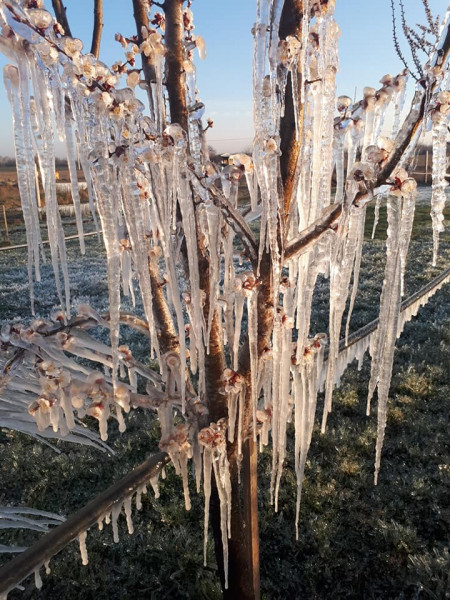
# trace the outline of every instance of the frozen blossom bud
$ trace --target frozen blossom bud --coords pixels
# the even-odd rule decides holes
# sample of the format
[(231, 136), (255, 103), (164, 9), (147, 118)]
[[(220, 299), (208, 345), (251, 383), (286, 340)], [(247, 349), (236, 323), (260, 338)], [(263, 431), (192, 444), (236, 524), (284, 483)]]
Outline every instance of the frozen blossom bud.
[(140, 80), (140, 76), (139, 72), (135, 71), (131, 71), (128, 75), (126, 81), (128, 86), (133, 89), (138, 85)]
[(63, 36), (65, 35), (65, 31), (61, 24), (59, 22), (55, 22), (53, 26), (53, 30), (56, 36), (57, 35)]
[(265, 142), (265, 151), (269, 153), (273, 153), (277, 152), (278, 148), (277, 142), (272, 137)]
[(373, 165), (368, 163), (356, 162), (353, 167), (349, 178), (355, 181), (363, 181), (367, 182), (375, 178), (375, 174)]
[(376, 92), (376, 103), (379, 107), (390, 102), (391, 96), (388, 92), (382, 89)]
[(119, 383), (116, 387), (114, 399), (117, 404), (127, 413), (130, 411), (130, 394), (129, 390), (125, 384)]
[(394, 143), (391, 139), (384, 137), (379, 137), (377, 141), (377, 144), (379, 148), (383, 150), (389, 155), (392, 151), (394, 147)]
[(364, 87), (363, 89), (364, 103), (364, 108), (368, 110), (372, 110), (374, 108), (376, 101), (376, 91), (374, 88), (368, 87)]
[(51, 66), (55, 64), (59, 61), (59, 54), (57, 50), (54, 46), (44, 40), (35, 45), (35, 47), (38, 52), (41, 59), (46, 66)]
[(407, 72), (403, 72), (403, 73), (396, 76), (393, 82), (393, 87), (397, 93), (400, 91), (405, 87), (407, 78)]
[(387, 87), (392, 85), (394, 80), (394, 76), (391, 74), (386, 74), (380, 79), (380, 83), (382, 83), (382, 85)]
[(83, 44), (81, 40), (67, 36), (60, 38), (58, 43), (59, 47), (71, 58), (78, 58), (79, 55), (83, 47)]
[(409, 195), (413, 193), (417, 190), (417, 184), (416, 180), (412, 178), (409, 178), (402, 182), (402, 183), (400, 188), (403, 195)]
[(344, 96), (339, 96), (337, 99), (337, 110), (340, 112), (344, 112), (350, 107), (352, 103), (352, 99), (350, 97), (343, 95)]
[(100, 96), (100, 99), (103, 105), (108, 108), (111, 107), (113, 103), (113, 99), (111, 95), (107, 92), (102, 92)]
[[(409, 194), (415, 190), (416, 185), (415, 181), (411, 178), (410, 179), (406, 170), (400, 167), (399, 167), (392, 173), (393, 184), (390, 189), (390, 194), (396, 196), (401, 197)], [(410, 183), (414, 181), (414, 184)]]
[(384, 158), (384, 154), (382, 150), (377, 146), (373, 145), (369, 146), (365, 149), (365, 160), (371, 163), (375, 163), (377, 164), (381, 162)]
[(20, 81), (18, 69), (13, 65), (8, 64), (3, 68), (4, 78), (9, 80), (10, 81), (12, 86), (14, 87), (18, 87), (19, 85), (19, 81)]
[(230, 155), (230, 159), (234, 165), (238, 166), (242, 166), (246, 172), (253, 172), (253, 162), (252, 157), (248, 155), (243, 153), (238, 154)]
[(115, 40), (121, 44), (123, 48), (127, 49), (128, 47), (128, 43), (124, 36), (122, 34), (118, 33), (116, 33), (115, 36)]
[(183, 24), (186, 31), (190, 31), (194, 29), (193, 19), (193, 15), (192, 11), (188, 8), (186, 8), (183, 12)]
[(38, 29), (44, 30), (52, 24), (53, 18), (51, 14), (48, 11), (38, 8), (34, 9), (30, 9), (27, 11), (28, 17), (31, 23)]
[(140, 51), (147, 57), (151, 57), (153, 53), (153, 49), (152, 45), (148, 39), (146, 39), (141, 43), (140, 47)]
[(202, 36), (196, 36), (195, 43), (196, 46), (198, 51), (199, 57), (203, 61), (206, 57), (206, 47), (204, 39)]

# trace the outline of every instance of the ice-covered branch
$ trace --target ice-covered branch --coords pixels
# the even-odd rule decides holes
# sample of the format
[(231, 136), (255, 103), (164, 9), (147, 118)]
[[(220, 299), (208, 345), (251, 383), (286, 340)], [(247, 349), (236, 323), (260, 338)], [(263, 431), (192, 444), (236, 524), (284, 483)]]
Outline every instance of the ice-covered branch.
[[(298, 103), (298, 99), (301, 98), (303, 82), (302, 64), (300, 60), (295, 60), (288, 75), (286, 86), (284, 112), (280, 122), (281, 153), (280, 164), (280, 169), (284, 190), (284, 220), (289, 219), (290, 205), (293, 198), (295, 185), (295, 177), (301, 144), (300, 133), (302, 129), (303, 117), (303, 105)], [(303, 4), (303, 0), (285, 0), (280, 20), (279, 33), (280, 40), (285, 40), (290, 36), (302, 40)]]
[(121, 510), (122, 504), (144, 485), (148, 484), (151, 479), (158, 475), (170, 459), (166, 453), (160, 452), (153, 455), (123, 478), (114, 484), (72, 515), (63, 523), (41, 537), (39, 541), (9, 562), (0, 569), (0, 595), (6, 595), (14, 587), (29, 575), (39, 570), (42, 566), (71, 542), (83, 534), (91, 527), (105, 518), (116, 506)]
[(294, 239), (289, 241), (285, 248), (284, 255), (286, 260), (290, 260), (295, 257), (300, 255), (308, 250), (312, 244), (321, 238), (321, 236), (335, 227), (342, 213), (343, 206), (341, 203), (336, 205), (332, 205), (326, 208), (320, 218), (307, 228), (301, 232), (299, 236)]
[(236, 234), (242, 242), (248, 254), (250, 260), (254, 263), (257, 259), (258, 251), (257, 243), (250, 228), (244, 218), (238, 210), (234, 208), (219, 189), (214, 186), (208, 189), (215, 204), (222, 212), (227, 222), (233, 229)]

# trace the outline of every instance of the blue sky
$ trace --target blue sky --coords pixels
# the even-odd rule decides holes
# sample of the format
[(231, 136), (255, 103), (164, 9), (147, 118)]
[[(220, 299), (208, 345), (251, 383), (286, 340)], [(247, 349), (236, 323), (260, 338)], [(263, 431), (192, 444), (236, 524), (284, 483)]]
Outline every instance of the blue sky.
[[(205, 61), (197, 61), (197, 75), (200, 94), (206, 106), (206, 116), (213, 118), (215, 125), (209, 133), (209, 142), (220, 151), (237, 151), (250, 145), (252, 137), (252, 92), (251, 88), (252, 58), (252, 42), (251, 29), (256, 15), (256, 0), (194, 0), (193, 5), (196, 26), (195, 33), (204, 36), (208, 55)], [(392, 40), (390, 9), (390, 0), (337, 0), (335, 16), (341, 30), (341, 36), (339, 44), (340, 70), (338, 77), (338, 93), (353, 97), (356, 87), (358, 96), (365, 85), (376, 87), (381, 76), (389, 72), (397, 74), (403, 67), (395, 53)], [(109, 65), (122, 58), (122, 49), (114, 39), (114, 34), (118, 31), (128, 36), (134, 32), (134, 22), (132, 17), (131, 0), (105, 0), (105, 24), (100, 58)], [(82, 39), (89, 49), (92, 24), (92, 0), (66, 0), (67, 12), (73, 35)], [(0, 155), (13, 155), (11, 113), (4, 90), (0, 86)], [(405, 0), (408, 22), (412, 24), (425, 21), (421, 0)], [(445, 0), (429, 0), (433, 13), (443, 16), (447, 5)], [(6, 63), (0, 56), (0, 67)]]

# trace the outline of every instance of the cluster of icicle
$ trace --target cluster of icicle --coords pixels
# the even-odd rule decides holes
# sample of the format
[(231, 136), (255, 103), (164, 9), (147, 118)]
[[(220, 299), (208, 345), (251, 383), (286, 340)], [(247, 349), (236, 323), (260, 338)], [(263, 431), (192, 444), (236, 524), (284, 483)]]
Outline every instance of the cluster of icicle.
[[(32, 300), (32, 276), (39, 280), (41, 243), (35, 189), (34, 159), (37, 155), (45, 193), (50, 253), (62, 310), (61, 330), (53, 335), (52, 324), (39, 320), (29, 328), (5, 331), (7, 342), (24, 350), (26, 358), (12, 365), (5, 388), (39, 396), (29, 407), (40, 428), (73, 430), (73, 410), (98, 418), (103, 439), (110, 415), (124, 428), (123, 413), (132, 405), (156, 408), (161, 425), (161, 448), (168, 452), (183, 481), (186, 508), (190, 508), (187, 461), (193, 460), (198, 490), (203, 476), (206, 541), (212, 472), (219, 493), (226, 577), (231, 501), (227, 441), (236, 441), (240, 458), (244, 433), (242, 427), (246, 382), (238, 370), (241, 335), (246, 326), (249, 345), (253, 434), (264, 447), (271, 431), (273, 454), (271, 498), (276, 507), (286, 451), (286, 427), (292, 419), (296, 427), (295, 464), (298, 484), (297, 523), (305, 464), (314, 424), (318, 390), (325, 384), (324, 430), (332, 399), (332, 392), (345, 367), (339, 357), (341, 325), (353, 278), (347, 325), (357, 292), (366, 204), (371, 198), (370, 189), (395, 147), (391, 140), (380, 135), (389, 104), (394, 112), (392, 138), (397, 134), (407, 74), (383, 77), (381, 89), (365, 88), (363, 101), (353, 104), (347, 96), (337, 99), (338, 118), (334, 119), (339, 28), (334, 19), (334, 3), (305, 0), (301, 38), (278, 39), (283, 1), (259, 0), (254, 31), (254, 155), (236, 154), (222, 171), (209, 161), (202, 123), (204, 107), (197, 94), (193, 49), (204, 57), (204, 40), (195, 34), (191, 9), (184, 9), (184, 78), (188, 116), (188, 133), (178, 123), (167, 123), (162, 82), (166, 49), (160, 32), (143, 28), (141, 46), (119, 34), (115, 37), (125, 49), (125, 60), (109, 68), (89, 54), (82, 54), (82, 41), (67, 37), (39, 2), (0, 2), (1, 50), (13, 61), (3, 72), (13, 111), (17, 164), (29, 248), (28, 265)], [(81, 327), (71, 327), (68, 271), (63, 232), (56, 199), (53, 120), (58, 138), (65, 140), (81, 249), (85, 251), (75, 163), (79, 157), (92, 207), (97, 207), (106, 248), (110, 312), (106, 321), (89, 309), (86, 320), (110, 328), (111, 347), (99, 343)], [(390, 179), (386, 275), (382, 295), (379, 332), (369, 340), (373, 359), (369, 398), (378, 387), (379, 411), (378, 472), (395, 337), (398, 329), (402, 282), (414, 208), (415, 184), (401, 168)], [(289, 75), (292, 81), (296, 134), (300, 149), (289, 219), (280, 225), (279, 214), (285, 200), (280, 192), (280, 126)], [(229, 363), (222, 376), (222, 391), (228, 401), (228, 418), (208, 425), (205, 367), (214, 313), (219, 313)], [(150, 339), (150, 355), (158, 360), (162, 374), (157, 375), (133, 359), (128, 349), (120, 347), (121, 294), (134, 298), (138, 286)], [(275, 304), (271, 345), (258, 357), (258, 267), (265, 251), (270, 253)], [(341, 220), (309, 250), (285, 264), (280, 241), (280, 231), (288, 242), (314, 223), (333, 202), (343, 202)], [(247, 220), (261, 216), (260, 244), (252, 263), (235, 238), (230, 211), (237, 213), (239, 180), (245, 176), (251, 204)], [(326, 336), (309, 334), (313, 296), (320, 273), (330, 279), (329, 359), (324, 363)], [(159, 324), (154, 317), (154, 302), (161, 293), (171, 312), (179, 351), (161, 353)], [(139, 52), (151, 59), (155, 77), (148, 86), (133, 65)], [(209, 309), (206, 320), (199, 265), (200, 249), (208, 261)], [(105, 373), (82, 367), (67, 354), (101, 363)], [(134, 92), (141, 86), (148, 91), (150, 116)], [(147, 380), (147, 395), (136, 394), (136, 374)], [(336, 169), (336, 196), (332, 199), (331, 176)], [(247, 226), (243, 217), (239, 222), (241, 232)], [(344, 152), (349, 156), (344, 174)]]

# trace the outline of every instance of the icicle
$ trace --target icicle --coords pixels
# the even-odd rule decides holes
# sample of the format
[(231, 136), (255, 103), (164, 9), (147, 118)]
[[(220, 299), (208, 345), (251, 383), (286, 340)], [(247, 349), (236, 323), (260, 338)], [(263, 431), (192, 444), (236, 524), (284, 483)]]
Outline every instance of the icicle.
[(400, 169), (394, 175), (402, 182), (399, 190), (391, 191), (397, 195), (388, 197), (388, 224), (387, 255), (384, 279), (380, 302), (379, 324), (370, 345), (370, 353), (372, 357), (372, 363), (367, 406), (367, 413), (370, 414), (370, 401), (376, 388), (378, 388), (378, 418), (374, 484), (377, 483), (386, 424), (387, 403), (394, 358), (395, 342), (399, 326), (402, 280), (405, 267), (405, 258), (409, 245), (414, 215), (416, 182), (407, 178), (407, 173)]
[(71, 183), (71, 187), (72, 199), (75, 212), (76, 222), (81, 254), (85, 255), (85, 247), (82, 216), (81, 211), (76, 165), (76, 152), (73, 139), (72, 126), (68, 115), (66, 115), (65, 124), (65, 137), (67, 160)]
[[(258, 398), (257, 390), (258, 374), (258, 369), (257, 324), (257, 287), (251, 288), (247, 296), (248, 331), (249, 340), (250, 356), (251, 388), (251, 399), (253, 426), (253, 436), (255, 442), (256, 440), (256, 414)], [(247, 279), (249, 287), (250, 286), (256, 286), (256, 281)]]
[[(155, 497), (156, 500), (160, 497), (159, 484), (159, 474), (156, 474), (156, 475), (150, 478), (150, 484), (153, 490)], [(161, 473), (162, 478), (165, 479), (165, 469), (163, 469)]]
[(374, 239), (376, 230), (378, 224), (379, 218), (379, 212), (383, 195), (381, 194), (377, 194), (376, 199), (376, 201), (374, 209), (374, 220), (372, 232), (371, 237), (372, 241)]
[(298, 366), (294, 371), (294, 386), (293, 384), (295, 407), (295, 467), (297, 484), (296, 521), (295, 519), (296, 539), (298, 539), (298, 527), (303, 481), (307, 455), (310, 446), (314, 424), (319, 380), (319, 375), (322, 369), (325, 335), (319, 334), (313, 339), (305, 349), (304, 354)]
[(83, 565), (88, 565), (88, 556), (86, 544), (87, 533), (86, 531), (81, 533), (80, 533), (78, 537), (82, 562)]
[(118, 519), (122, 509), (122, 503), (118, 502), (114, 504), (113, 504), (111, 512), (111, 518), (113, 533), (113, 540), (116, 544), (117, 543), (119, 542)]
[(128, 531), (130, 535), (134, 533), (134, 528), (132, 518), (132, 497), (131, 495), (126, 497), (123, 504), (125, 513)]
[(204, 494), (204, 566), (207, 567), (207, 548), (208, 538), (209, 516), (209, 508), (211, 492), (211, 471), (212, 469), (211, 452), (208, 448), (204, 448), (203, 455), (203, 460), (204, 482), (203, 488)]
[(46, 575), (50, 575), (51, 573), (50, 564), (50, 560), (48, 560), (44, 562), (45, 571)]
[(340, 233), (336, 240), (331, 261), (330, 288), (330, 316), (329, 335), (330, 345), (327, 369), (326, 394), (323, 414), (321, 432), (325, 432), (327, 417), (331, 410), (333, 389), (336, 384), (336, 362), (339, 350), (339, 339), (343, 314), (349, 290), (350, 281), (356, 256), (362, 246), (363, 238), (365, 211), (364, 207), (351, 206), (352, 199), (358, 190), (357, 183), (353, 181), (349, 184), (353, 187), (348, 191), (350, 208), (348, 215), (344, 214), (345, 219), (340, 224)]
[(345, 334), (345, 342), (347, 345), (351, 318), (358, 290), (359, 277), (362, 255), (364, 237), (366, 210), (366, 205), (362, 209), (362, 213), (360, 219), (360, 229), (358, 233), (358, 237), (356, 243), (355, 257), (354, 261), (352, 289), (347, 316)]
[(39, 572), (39, 568), (34, 571), (35, 585), (38, 590), (40, 590), (41, 589), (43, 584), (42, 579)]
[[(445, 189), (448, 184), (446, 180), (447, 158), (447, 121), (445, 113), (441, 113), (439, 108), (432, 113), (433, 125), (433, 136), (432, 140), (433, 148), (432, 179), (431, 213), (433, 229), (433, 266), (436, 266), (439, 244), (439, 235), (444, 229), (444, 211), (446, 200), (446, 194)], [(450, 92), (441, 92), (438, 96), (438, 102), (441, 101), (440, 106), (447, 107), (450, 102)]]

